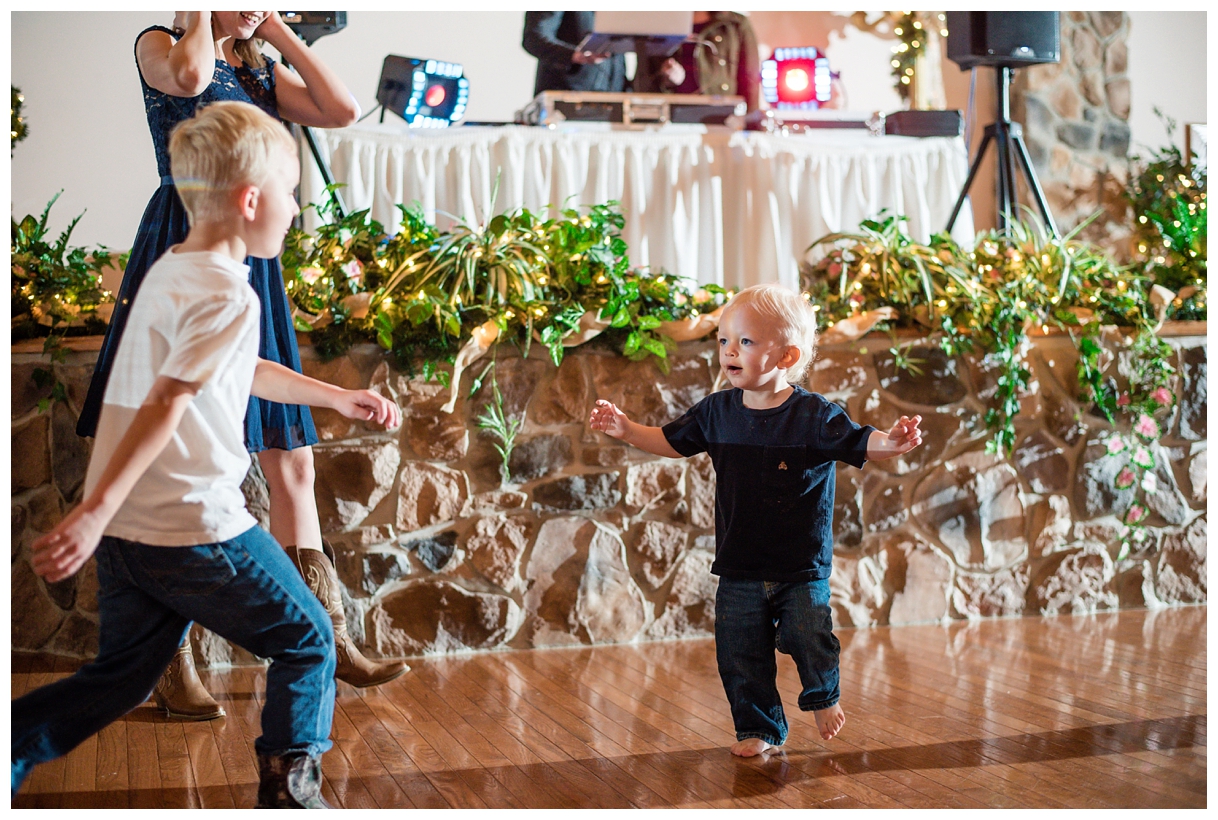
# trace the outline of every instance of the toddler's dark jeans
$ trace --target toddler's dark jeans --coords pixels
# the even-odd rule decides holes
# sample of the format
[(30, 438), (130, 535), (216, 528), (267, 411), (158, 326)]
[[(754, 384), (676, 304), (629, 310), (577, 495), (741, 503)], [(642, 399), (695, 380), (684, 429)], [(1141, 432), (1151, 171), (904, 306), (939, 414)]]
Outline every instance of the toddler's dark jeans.
[(802, 712), (831, 707), (839, 701), (839, 642), (832, 632), (828, 579), (789, 583), (755, 581), (721, 578), (716, 596), (715, 629), (718, 667), (732, 713), (737, 739), (759, 738), (772, 745), (782, 745), (789, 730), (776, 684), (777, 669), (775, 649), (794, 658), (803, 689), (797, 701)]
[(100, 630), (98, 657), (69, 677), (43, 687), (11, 702), (12, 794), (35, 764), (61, 756), (147, 699), (193, 621), (263, 658), (270, 658), (261, 721), (262, 735), (253, 743), (260, 754), (277, 755), (300, 751), (317, 756), (331, 747), (329, 735), (334, 704), (335, 647), (330, 616), (305, 583), (286, 553), (265, 530), (255, 527), (229, 541), (188, 547), (159, 547), (104, 536), (96, 552)]

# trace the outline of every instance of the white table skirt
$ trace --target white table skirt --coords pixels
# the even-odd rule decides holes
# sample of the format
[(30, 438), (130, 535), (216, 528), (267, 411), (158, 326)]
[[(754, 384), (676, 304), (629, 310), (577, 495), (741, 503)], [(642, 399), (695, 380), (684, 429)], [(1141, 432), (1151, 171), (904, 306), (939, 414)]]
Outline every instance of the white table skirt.
[[(532, 210), (620, 201), (627, 222), (623, 231), (632, 263), (734, 288), (773, 280), (797, 287), (799, 262), (811, 242), (833, 231), (855, 229), (861, 220), (885, 210), (908, 216), (909, 235), (922, 242), (944, 227), (967, 174), (967, 156), (960, 138), (872, 137), (863, 131), (826, 130), (810, 134), (783, 136), (751, 132), (706, 132), (701, 127), (643, 132), (522, 127), (472, 127), (438, 131), (409, 130), (393, 123), (314, 131), (322, 155), (327, 157), (348, 209), (366, 209), (392, 233), (401, 224), (397, 204), (417, 202), (442, 229), (459, 219), (479, 225), (494, 213), (523, 206)], [(301, 193), (303, 202), (318, 202), (324, 182), (306, 149)], [(973, 224), (966, 206), (952, 232), (962, 240), (971, 240)]]

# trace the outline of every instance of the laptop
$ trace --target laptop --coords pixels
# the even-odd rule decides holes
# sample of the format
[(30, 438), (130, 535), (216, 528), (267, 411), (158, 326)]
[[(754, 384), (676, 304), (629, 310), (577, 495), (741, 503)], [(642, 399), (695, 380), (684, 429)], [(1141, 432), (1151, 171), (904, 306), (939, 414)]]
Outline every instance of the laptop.
[(596, 11), (594, 18), (594, 31), (585, 37), (577, 49), (594, 53), (615, 54), (636, 51), (641, 45), (647, 54), (653, 56), (669, 56), (691, 35), (693, 28), (693, 11), (666, 11), (650, 12), (628, 11)]

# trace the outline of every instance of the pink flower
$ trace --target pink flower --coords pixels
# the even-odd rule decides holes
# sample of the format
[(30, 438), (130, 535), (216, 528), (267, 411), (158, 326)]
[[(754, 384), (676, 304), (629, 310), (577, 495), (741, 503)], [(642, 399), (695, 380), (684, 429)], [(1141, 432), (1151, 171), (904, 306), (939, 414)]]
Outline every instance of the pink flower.
[(299, 269), (298, 274), (299, 278), (309, 285), (313, 284), (324, 275), (324, 270), (316, 266), (311, 266)]
[(1131, 458), (1134, 464), (1144, 469), (1150, 469), (1154, 467), (1154, 459), (1149, 450), (1144, 447), (1138, 447)]
[(1135, 524), (1141, 521), (1147, 514), (1146, 508), (1140, 505), (1134, 504), (1129, 509), (1124, 519), (1126, 524)]
[(359, 282), (362, 276), (363, 270), (363, 264), (357, 259), (353, 259), (343, 265), (341, 269), (348, 279), (354, 282)]
[(1132, 486), (1135, 480), (1135, 476), (1133, 471), (1128, 467), (1124, 467), (1118, 475), (1115, 481), (1115, 485), (1117, 489), (1126, 489)]
[(1117, 400), (1117, 406), (1122, 407), (1128, 406), (1132, 402), (1128, 393), (1122, 393), (1120, 397)]
[(1152, 439), (1158, 437), (1160, 433), (1159, 427), (1156, 421), (1150, 416), (1146, 414), (1142, 414), (1134, 425), (1133, 429), (1135, 433), (1144, 438)]
[(1107, 453), (1110, 455), (1114, 455), (1122, 451), (1126, 448), (1126, 444), (1124, 440), (1121, 436), (1115, 435), (1108, 439), (1106, 443)]
[(1152, 394), (1152, 398), (1159, 404), (1163, 406), (1170, 406), (1173, 397), (1170, 391), (1165, 387), (1159, 387)]

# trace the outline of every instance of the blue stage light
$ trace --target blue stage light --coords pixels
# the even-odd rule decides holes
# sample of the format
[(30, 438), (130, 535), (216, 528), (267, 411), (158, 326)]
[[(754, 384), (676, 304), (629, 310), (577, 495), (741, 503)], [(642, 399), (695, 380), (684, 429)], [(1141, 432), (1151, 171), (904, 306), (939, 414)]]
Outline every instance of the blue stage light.
[(383, 64), (376, 100), (386, 109), (398, 114), (412, 127), (443, 128), (460, 121), (464, 117), (469, 97), (469, 82), (463, 75), (463, 65), (431, 59), (408, 58), (396, 55), (388, 55)]

